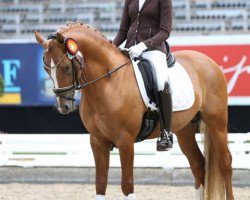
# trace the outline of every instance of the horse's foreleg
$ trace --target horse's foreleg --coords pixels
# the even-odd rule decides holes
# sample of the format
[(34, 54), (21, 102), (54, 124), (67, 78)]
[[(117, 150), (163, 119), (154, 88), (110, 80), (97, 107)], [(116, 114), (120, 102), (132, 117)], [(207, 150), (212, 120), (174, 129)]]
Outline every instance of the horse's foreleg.
[(203, 200), (204, 198), (204, 188), (205, 168), (205, 160), (201, 152), (195, 139), (195, 134), (197, 126), (196, 124), (192, 124), (190, 123), (184, 128), (177, 133), (176, 133), (179, 145), (183, 153), (184, 153), (188, 160), (193, 174), (195, 179), (196, 199), (197, 200)]
[(122, 172), (122, 177), (121, 184), (122, 190), (125, 196), (125, 200), (134, 200), (135, 198), (133, 193), (134, 193), (133, 174), (134, 153), (134, 139), (128, 136), (130, 135), (128, 134), (125, 135), (120, 137), (118, 143), (117, 142), (117, 147), (119, 148), (121, 164)]
[(109, 163), (109, 159), (111, 143), (103, 138), (94, 136), (91, 133), (90, 138), (90, 139), (92, 150), (94, 155), (96, 170), (96, 182), (95, 180), (96, 187), (96, 191), (97, 197), (96, 195), (96, 200), (105, 200), (105, 194), (107, 186), (108, 175)]

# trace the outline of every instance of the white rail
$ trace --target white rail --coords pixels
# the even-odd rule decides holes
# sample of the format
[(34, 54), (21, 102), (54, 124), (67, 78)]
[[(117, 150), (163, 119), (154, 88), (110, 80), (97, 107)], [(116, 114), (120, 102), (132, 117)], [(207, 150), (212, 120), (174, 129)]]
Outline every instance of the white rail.
[[(89, 134), (9, 134), (0, 134), (0, 166), (14, 166), (31, 167), (40, 166), (83, 167), (94, 167), (94, 161), (89, 141)], [(166, 152), (156, 152), (156, 140), (148, 140), (135, 144), (135, 167), (152, 167), (175, 168), (182, 168), (189, 167), (188, 161), (182, 153), (175, 138), (174, 148), (170, 151)], [(239, 133), (237, 134), (229, 134), (229, 147), (233, 156), (233, 168), (250, 169), (250, 133)], [(111, 152), (110, 165), (112, 167), (120, 167), (119, 151), (115, 149)], [(202, 134), (196, 134), (196, 138), (202, 149)]]

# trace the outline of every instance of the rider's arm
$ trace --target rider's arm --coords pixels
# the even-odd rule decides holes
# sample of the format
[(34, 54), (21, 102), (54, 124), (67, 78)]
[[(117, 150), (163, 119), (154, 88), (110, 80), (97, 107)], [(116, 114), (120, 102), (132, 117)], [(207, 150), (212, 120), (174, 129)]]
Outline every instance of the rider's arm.
[(125, 0), (124, 9), (123, 7), (123, 12), (122, 16), (119, 30), (113, 41), (113, 42), (116, 46), (120, 46), (127, 38), (127, 33), (130, 27), (131, 23), (131, 19), (128, 12), (129, 8), (128, 6), (131, 1), (132, 0)]
[(159, 46), (165, 41), (169, 38), (172, 27), (172, 0), (160, 0), (160, 31), (155, 35), (151, 38), (146, 40), (147, 41), (143, 41), (149, 50), (155, 49), (155, 47)]

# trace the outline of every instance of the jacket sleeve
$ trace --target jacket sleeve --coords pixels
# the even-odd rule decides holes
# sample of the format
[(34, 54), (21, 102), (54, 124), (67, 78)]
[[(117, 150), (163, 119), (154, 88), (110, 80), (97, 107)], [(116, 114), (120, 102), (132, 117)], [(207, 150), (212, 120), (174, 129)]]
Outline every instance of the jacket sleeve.
[(159, 46), (169, 38), (172, 27), (172, 0), (161, 0), (159, 1), (160, 5), (160, 31), (151, 38), (145, 41), (144, 42), (148, 49), (151, 50), (155, 47)]
[(119, 30), (113, 41), (113, 42), (116, 46), (120, 46), (127, 38), (127, 33), (130, 27), (131, 21), (128, 11), (129, 10), (129, 6), (128, 8), (130, 2), (132, 1), (130, 0), (125, 0), (124, 9), (123, 7), (123, 12), (122, 16)]

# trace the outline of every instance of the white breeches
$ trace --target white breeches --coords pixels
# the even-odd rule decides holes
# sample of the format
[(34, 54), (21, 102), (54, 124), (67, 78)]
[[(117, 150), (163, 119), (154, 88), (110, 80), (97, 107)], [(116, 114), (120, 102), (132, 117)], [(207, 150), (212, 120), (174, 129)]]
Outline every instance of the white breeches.
[(147, 59), (151, 61), (155, 70), (157, 82), (158, 87), (158, 91), (160, 91), (164, 89), (165, 81), (168, 80), (168, 71), (166, 58), (166, 54), (163, 53), (163, 52), (156, 50), (152, 50), (154, 51), (147, 51), (142, 53), (142, 58), (143, 58)]

